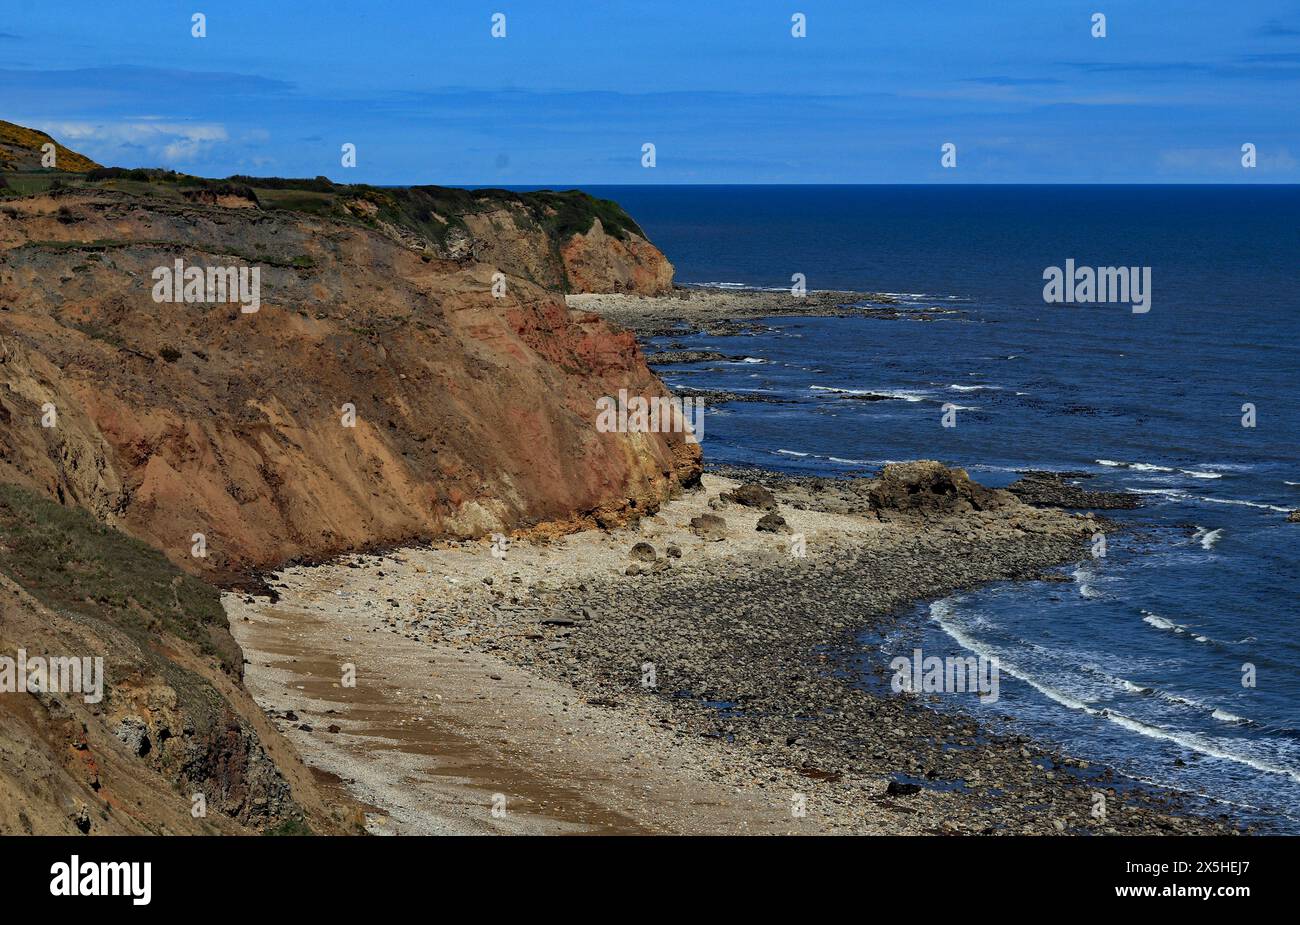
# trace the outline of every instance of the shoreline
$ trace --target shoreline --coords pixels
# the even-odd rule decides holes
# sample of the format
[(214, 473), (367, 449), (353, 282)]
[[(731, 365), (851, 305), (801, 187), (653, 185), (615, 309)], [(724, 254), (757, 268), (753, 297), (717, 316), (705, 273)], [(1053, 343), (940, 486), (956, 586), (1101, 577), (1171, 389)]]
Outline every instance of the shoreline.
[[(309, 764), (328, 773), (341, 799), (369, 804), (368, 832), (492, 832), (988, 834), (1224, 834), (1239, 831), (1225, 816), (1211, 818), (1205, 800), (1137, 781), (1019, 734), (997, 732), (965, 711), (957, 694), (890, 694), (881, 653), (864, 652), (859, 638), (913, 618), (913, 605), (995, 581), (1054, 577), (1050, 570), (1083, 558), (1092, 535), (1116, 525), (1095, 511), (1136, 505), (1137, 495), (1087, 490), (1052, 473), (1030, 473), (1010, 490), (989, 490), (933, 463), (894, 467), (916, 482), (920, 496), (874, 479), (800, 476), (707, 463), (700, 487), (681, 492), (657, 512), (612, 529), (555, 535), (543, 525), (518, 533), (505, 557), (495, 558), (486, 539), (344, 556), (330, 564), (287, 568), (269, 580), (270, 600), (232, 594), (225, 599), (235, 633), (248, 654), (248, 686)], [(798, 299), (785, 292), (693, 288), (662, 297), (569, 295), (570, 310), (595, 312), (645, 338), (698, 332), (744, 334), (766, 317), (805, 315), (927, 319), (927, 310), (901, 309), (886, 294), (821, 292)], [(349, 691), (336, 678), (346, 653), (366, 681)], [(726, 520), (722, 540), (690, 522), (708, 514)], [(807, 557), (792, 560), (787, 548), (793, 531), (807, 537)], [(757, 508), (724, 499), (742, 485)], [(1099, 792), (1109, 808), (1104, 819), (1092, 815)], [(500, 817), (490, 811), (498, 795), (509, 809)], [(642, 686), (646, 665), (653, 665), (654, 688)], [(757, 526), (769, 512), (785, 522)]]
[[(907, 619), (907, 605), (991, 581), (1038, 577), (1044, 570), (1079, 558), (1101, 520), (1023, 504), (1011, 495), (967, 483), (921, 507), (862, 478), (819, 490), (773, 481), (775, 498), (745, 489), (759, 507), (722, 499), (742, 483), (706, 473), (702, 484), (633, 525), (554, 538), (518, 539), (502, 560), (481, 540), (347, 558), (330, 566), (287, 569), (272, 579), (279, 602), (232, 593), (225, 598), (233, 630), (248, 656), (247, 684), (310, 765), (335, 775), (347, 797), (381, 809), (370, 817), (369, 831), (907, 833), (1223, 833), (1232, 827), (1192, 814), (1172, 792), (1136, 787), (1115, 773), (1023, 737), (992, 732), (958, 709), (932, 709), (934, 695), (878, 695), (844, 677), (873, 658), (856, 646), (860, 633)], [(807, 557), (790, 557), (788, 534), (755, 529), (770, 506), (807, 539)], [(708, 513), (726, 520), (726, 539), (702, 538), (689, 522)], [(349, 659), (358, 666), (357, 688), (340, 686), (337, 665)], [(1105, 793), (1110, 811), (1103, 822), (1089, 813), (1096, 793)], [(509, 808), (501, 819), (491, 815), (492, 797), (500, 792)], [(653, 665), (655, 688), (642, 686), (645, 665)]]
[(591, 293), (565, 295), (570, 310), (594, 313), (636, 334), (639, 340), (665, 336), (684, 336), (701, 333), (722, 336), (747, 333), (762, 328), (761, 319), (775, 317), (868, 317), (887, 320), (931, 320), (937, 317), (963, 314), (959, 307), (935, 305), (924, 307), (906, 304), (896, 295), (888, 293), (836, 290), (810, 290), (800, 297), (787, 290), (737, 289), (678, 285), (670, 295), (647, 296), (618, 293), (601, 294)]

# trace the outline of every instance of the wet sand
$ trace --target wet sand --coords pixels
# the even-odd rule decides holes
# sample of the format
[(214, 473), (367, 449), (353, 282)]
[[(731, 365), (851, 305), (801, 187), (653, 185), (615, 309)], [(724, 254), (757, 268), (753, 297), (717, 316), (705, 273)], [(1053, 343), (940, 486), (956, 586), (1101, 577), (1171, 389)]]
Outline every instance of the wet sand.
[[(398, 594), (414, 609), (437, 594), (408, 595), (412, 585), (445, 584), (445, 577), (412, 561), (438, 562), (447, 551), (419, 549), (362, 558), (371, 567), (359, 570), (335, 565), (286, 570), (278, 602), (230, 592), (223, 599), (236, 637), (245, 650), (247, 687), (322, 780), (344, 802), (363, 806), (365, 829), (372, 834), (499, 834), (792, 833), (814, 830), (767, 794), (739, 794), (700, 769), (663, 761), (682, 745), (671, 731), (645, 728), (591, 704), (574, 688), (548, 681), (490, 654), (388, 631), (377, 608), (338, 606), (339, 594), (375, 595), (349, 579), (366, 576), (385, 594)], [(342, 684), (343, 665), (355, 664), (355, 687)], [(383, 583), (401, 573), (403, 589)]]

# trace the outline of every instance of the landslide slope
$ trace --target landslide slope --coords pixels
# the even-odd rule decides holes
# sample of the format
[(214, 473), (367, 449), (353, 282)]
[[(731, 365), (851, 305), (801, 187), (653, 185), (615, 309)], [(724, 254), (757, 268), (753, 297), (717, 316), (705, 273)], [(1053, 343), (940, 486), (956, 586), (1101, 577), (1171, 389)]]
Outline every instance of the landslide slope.
[[(308, 772), (242, 687), (242, 656), (229, 631), (217, 590), (173, 567), (160, 553), (99, 523), (84, 511), (65, 507), (13, 485), (0, 485), (0, 653), (10, 674), (0, 693), (0, 834), (207, 834), (270, 831), (333, 833), (350, 830), (345, 814), (326, 807)], [(104, 678), (100, 696), (87, 684), (84, 691), (15, 689), (20, 650), (29, 664), (39, 658), (101, 658)]]
[[(299, 557), (322, 557), (349, 549), (445, 535), (470, 536), (547, 521), (599, 523), (653, 507), (680, 483), (699, 474), (699, 450), (676, 435), (597, 433), (594, 400), (624, 388), (634, 395), (668, 394), (646, 366), (631, 334), (614, 332), (595, 316), (569, 313), (559, 293), (510, 275), (503, 298), (493, 297), (494, 264), (445, 259), (365, 225), (301, 211), (227, 207), (93, 185), (58, 189), (0, 202), (0, 480), (24, 483), (66, 504), (76, 504), (158, 548), (183, 568), (225, 582)], [(233, 304), (154, 302), (154, 270), (181, 260), (185, 266), (246, 266), (260, 269), (261, 307), (252, 314)], [(205, 536), (206, 557), (191, 555), (195, 533)], [(344, 426), (347, 405), (355, 406), (355, 426)]]

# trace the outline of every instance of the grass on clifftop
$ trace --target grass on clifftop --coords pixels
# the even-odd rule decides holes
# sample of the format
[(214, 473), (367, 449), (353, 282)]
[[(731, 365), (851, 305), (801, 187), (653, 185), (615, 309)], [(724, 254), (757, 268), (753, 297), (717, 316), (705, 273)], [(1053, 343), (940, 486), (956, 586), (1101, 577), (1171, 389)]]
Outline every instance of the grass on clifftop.
[(81, 175), (44, 171), (9, 172), (9, 194), (30, 195), (55, 188), (84, 186), (110, 188), (134, 195), (151, 195), (181, 203), (199, 191), (242, 194), (264, 209), (298, 212), (373, 225), (382, 221), (415, 234), (441, 248), (455, 230), (469, 235), (463, 216), (512, 208), (525, 224), (531, 221), (561, 246), (574, 235), (588, 233), (598, 217), (607, 235), (624, 241), (629, 233), (646, 237), (640, 226), (614, 201), (593, 197), (579, 190), (519, 192), (492, 188), (471, 190), (439, 186), (383, 187), (337, 184), (324, 177), (305, 179), (237, 175), (222, 179), (208, 179), (156, 168), (94, 168)]
[(161, 630), (188, 641), (207, 654), (217, 655), (228, 672), (241, 669), (239, 651), (228, 634), (228, 624), (217, 589), (180, 571), (159, 552), (137, 540), (104, 525), (81, 509), (65, 507), (16, 485), (0, 484), (0, 570), (51, 610), (73, 613), (115, 625), (144, 645)]

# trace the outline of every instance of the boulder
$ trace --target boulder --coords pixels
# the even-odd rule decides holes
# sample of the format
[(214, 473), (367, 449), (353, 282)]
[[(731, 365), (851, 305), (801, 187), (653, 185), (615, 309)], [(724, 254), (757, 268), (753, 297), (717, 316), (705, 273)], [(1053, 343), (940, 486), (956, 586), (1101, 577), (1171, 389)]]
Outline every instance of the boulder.
[(698, 536), (709, 541), (720, 541), (725, 539), (727, 535), (726, 521), (720, 516), (712, 514), (704, 514), (691, 518), (690, 529)]
[(869, 487), (867, 493), (870, 505), (877, 513), (928, 514), (942, 515), (995, 509), (1005, 504), (1010, 497), (1007, 493), (991, 489), (972, 481), (964, 469), (947, 467), (936, 461), (922, 461), (887, 465)]
[(887, 787), (886, 793), (891, 796), (910, 796), (920, 792), (921, 788), (919, 784), (902, 782), (895, 780), (891, 780)]
[(774, 513), (768, 513), (759, 519), (756, 526), (756, 530), (760, 532), (779, 533), (790, 533), (791, 531), (785, 520), (781, 515)]
[(775, 497), (771, 491), (758, 483), (751, 482), (743, 484), (726, 496), (727, 500), (744, 506), (757, 508), (768, 511), (775, 510), (777, 505)]

